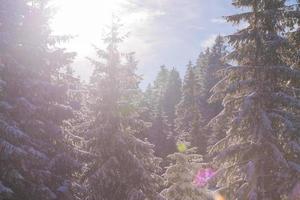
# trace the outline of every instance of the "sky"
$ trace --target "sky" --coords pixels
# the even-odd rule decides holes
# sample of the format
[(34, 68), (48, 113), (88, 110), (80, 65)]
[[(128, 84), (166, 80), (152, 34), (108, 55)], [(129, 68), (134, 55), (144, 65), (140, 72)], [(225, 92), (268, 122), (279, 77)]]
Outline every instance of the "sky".
[(231, 0), (75, 0), (53, 0), (53, 4), (57, 10), (51, 24), (54, 34), (64, 34), (76, 36), (65, 46), (70, 50), (78, 53), (73, 65), (75, 71), (83, 80), (87, 81), (93, 69), (89, 64), (85, 57), (94, 57), (94, 49), (91, 45), (95, 45), (100, 48), (106, 48), (102, 41), (104, 34), (111, 20), (112, 13), (119, 16), (121, 23), (124, 24), (122, 31), (129, 34), (129, 36), (122, 45), (121, 50), (127, 52), (135, 52), (138, 63), (138, 72), (143, 78), (141, 88), (152, 82), (160, 68), (161, 65), (165, 65), (170, 68), (176, 67), (183, 76), (187, 63), (190, 61), (195, 62), (200, 52), (211, 45), (218, 34), (226, 35), (234, 32), (239, 27), (234, 27), (223, 20), (222, 16), (230, 15), (239, 12), (231, 4)]

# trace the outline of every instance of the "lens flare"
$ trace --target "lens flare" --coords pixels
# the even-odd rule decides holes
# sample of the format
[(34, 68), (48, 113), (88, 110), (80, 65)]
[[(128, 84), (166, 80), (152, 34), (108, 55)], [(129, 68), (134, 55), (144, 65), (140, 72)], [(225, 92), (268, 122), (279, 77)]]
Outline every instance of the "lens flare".
[(214, 197), (214, 200), (225, 200), (225, 199), (221, 194), (217, 193)]
[(186, 145), (184, 143), (181, 143), (177, 144), (177, 149), (180, 153), (184, 153), (187, 149)]
[(208, 182), (215, 174), (215, 171), (213, 169), (207, 168), (209, 169), (203, 169), (199, 170), (197, 174), (196, 175), (194, 182), (198, 187), (204, 187)]

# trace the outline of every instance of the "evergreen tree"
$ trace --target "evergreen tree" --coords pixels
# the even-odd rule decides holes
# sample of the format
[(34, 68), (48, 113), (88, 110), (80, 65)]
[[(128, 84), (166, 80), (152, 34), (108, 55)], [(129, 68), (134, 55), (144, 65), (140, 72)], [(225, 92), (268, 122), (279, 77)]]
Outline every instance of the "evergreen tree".
[(206, 144), (204, 136), (200, 132), (201, 123), (201, 119), (197, 94), (198, 94), (199, 82), (195, 75), (194, 68), (191, 62), (187, 65), (187, 69), (183, 84), (182, 92), (182, 96), (181, 100), (177, 106), (176, 115), (177, 116), (176, 121), (176, 131), (179, 138), (184, 138), (185, 141), (190, 142), (193, 147), (197, 147), (201, 153), (204, 153), (206, 148)]
[[(147, 134), (147, 138), (149, 138), (149, 141), (155, 145), (155, 154), (160, 157), (164, 158), (171, 153), (175, 152), (175, 149), (174, 124), (173, 120), (172, 120), (174, 113), (176, 102), (179, 97), (181, 84), (179, 74), (175, 69), (169, 71), (165, 66), (161, 66), (161, 69), (156, 78), (152, 87), (149, 85), (144, 94), (144, 103), (145, 107), (148, 112), (146, 117), (151, 125), (148, 128)], [(144, 115), (145, 118), (145, 112)]]
[(47, 5), (47, 1), (35, 1), (19, 0), (17, 1), (1, 1), (0, 6), (1, 17), (0, 22), (0, 85), (1, 90), (0, 107), (0, 199), (11, 199), (18, 200), (29, 199), (33, 200), (48, 199), (74, 199), (71, 189), (71, 178), (75, 169), (79, 167), (70, 154), (70, 148), (66, 143), (65, 134), (62, 128), (63, 121), (72, 117), (72, 109), (68, 106), (66, 88), (60, 72), (62, 68), (69, 65), (75, 54), (65, 53), (64, 49), (58, 48), (55, 44), (67, 38), (52, 36), (48, 24), (50, 10)]
[(163, 104), (164, 96), (166, 92), (167, 87), (170, 74), (170, 71), (163, 65), (160, 70), (155, 80), (154, 79), (153, 87), (154, 103), (157, 112), (158, 109), (163, 109)]
[(181, 98), (181, 79), (178, 71), (174, 68), (170, 71), (170, 73), (168, 79), (168, 80), (165, 93), (164, 95), (162, 105), (163, 103), (163, 109), (168, 119), (168, 121), (172, 128), (173, 131), (174, 129), (174, 121), (176, 116), (175, 115), (175, 110), (176, 106), (179, 102)]
[[(153, 144), (155, 145), (155, 154), (160, 157), (162, 158), (166, 158), (167, 156), (168, 155), (176, 151), (175, 139), (170, 126), (167, 121), (167, 117), (165, 116), (161, 110), (159, 110), (155, 115), (151, 127), (149, 127), (148, 132), (149, 141)], [(164, 161), (163, 165), (167, 164)]]
[[(149, 143), (136, 138), (135, 134), (141, 130), (142, 122), (139, 120), (137, 108), (136, 96), (139, 92), (138, 85), (140, 79), (135, 73), (137, 63), (134, 59), (132, 54), (121, 54), (118, 49), (118, 45), (123, 39), (119, 33), (119, 26), (117, 22), (114, 22), (109, 33), (104, 40), (107, 45), (106, 50), (97, 49), (97, 53), (99, 60), (90, 59), (95, 68), (91, 81), (92, 86), (91, 91), (93, 118), (88, 135), (88, 147), (89, 151), (95, 158), (90, 161), (85, 172), (85, 185), (87, 189), (88, 199), (93, 200), (100, 199), (113, 200), (125, 199), (123, 200), (154, 199), (159, 199), (157, 191), (159, 178), (156, 174), (159, 170), (159, 166), (160, 159), (153, 156), (153, 146)], [(126, 62), (122, 62), (125, 58)]]
[[(197, 149), (193, 148), (191, 149), (183, 150), (179, 152), (169, 155), (168, 158), (172, 161), (169, 167), (168, 166), (164, 175), (163, 175), (165, 179), (166, 183), (166, 188), (160, 193), (164, 196), (166, 200), (180, 200), (184, 199), (187, 200), (208, 199), (206, 194), (199, 188), (197, 186), (194, 182), (197, 172), (201, 167), (202, 157), (195, 153)], [(180, 145), (184, 145), (183, 143)]]
[[(199, 85), (200, 89), (199, 88), (200, 109), (203, 116), (203, 121), (207, 122), (213, 117), (217, 115), (222, 109), (221, 102), (215, 102), (208, 105), (208, 100), (211, 95), (210, 91), (215, 84), (220, 81), (221, 77), (220, 75), (220, 71), (225, 69), (226, 65), (223, 60), (227, 53), (225, 44), (223, 36), (218, 36), (215, 41), (212, 47), (207, 49), (202, 53), (198, 56), (197, 64), (195, 67), (195, 72), (197, 77), (199, 81)], [(205, 120), (204, 118), (205, 115)]]
[(139, 117), (144, 123), (145, 127), (144, 131), (137, 135), (137, 137), (143, 140), (149, 138), (149, 131), (151, 126), (152, 128), (152, 123), (154, 119), (155, 115), (154, 111), (154, 107), (153, 92), (151, 84), (149, 84), (144, 92), (141, 91), (138, 103), (139, 109)]
[(300, 19), (299, 15), (300, 9), (300, 2), (299, 0), (293, 4), (289, 4), (285, 14), (285, 23), (288, 28), (288, 31), (286, 35), (287, 37), (283, 52), (283, 56), (286, 63), (291, 66), (299, 69), (300, 63), (299, 47), (300, 45)]
[(227, 20), (236, 24), (246, 20), (249, 26), (228, 37), (233, 50), (228, 57), (237, 62), (239, 66), (229, 67), (226, 71), (225, 76), (213, 89), (214, 94), (211, 99), (223, 98), (223, 111), (210, 122), (210, 126), (226, 127), (226, 136), (212, 147), (212, 152), (218, 152), (214, 160), (216, 165), (220, 166), (219, 175), (219, 184), (227, 193), (229, 199), (282, 199), (287, 198), (288, 194), (299, 179), (299, 138), (297, 120), (299, 123), (299, 99), (294, 96), (288, 83), (300, 78), (300, 72), (285, 65), (280, 54), (280, 50), (284, 41), (282, 37), (286, 28), (283, 24), (285, 20), (284, 14), (287, 9), (284, 0), (255, 0), (251, 1), (235, 0), (232, 5), (239, 8), (245, 7), (250, 11), (226, 17)]
[[(285, 22), (288, 28), (286, 35), (285, 41), (285, 45), (283, 48), (282, 53), (284, 62), (292, 68), (290, 69), (295, 69), (300, 70), (300, 50), (299, 52), (300, 46), (300, 18), (299, 14), (300, 10), (300, 1), (298, 0), (294, 2), (288, 2), (287, 9), (285, 15)], [(300, 99), (300, 78), (292, 79), (287, 84), (290, 89), (290, 93), (295, 99)], [(299, 119), (299, 108), (298, 112), (296, 108), (288, 110), (293, 113), (296, 113), (297, 117), (293, 117), (296, 115), (290, 115), (289, 118), (290, 121), (293, 121), (294, 128), (299, 132), (300, 128)], [(299, 180), (298, 183), (290, 183), (294, 186), (291, 192), (290, 190), (289, 199), (299, 199), (300, 195), (299, 194)], [(294, 142), (294, 147), (295, 149), (300, 142), (299, 136)], [(298, 173), (300, 172), (298, 167)], [(294, 165), (295, 167), (298, 165)]]
[(156, 110), (155, 105), (155, 98), (153, 88), (151, 84), (150, 83), (147, 87), (145, 93), (144, 91), (142, 106), (146, 109), (147, 117), (144, 118), (148, 119), (145, 121), (149, 121), (149, 122), (153, 120), (155, 111)]
[(66, 134), (66, 138), (69, 145), (72, 149), (72, 155), (82, 167), (73, 177), (72, 184), (72, 188), (75, 195), (76, 193), (76, 199), (80, 200), (85, 198), (86, 194), (84, 188), (81, 181), (82, 177), (82, 170), (84, 165), (91, 159), (95, 158), (93, 155), (86, 151), (87, 142), (85, 139), (85, 134), (88, 128), (91, 121), (91, 112), (88, 108), (88, 92), (87, 85), (81, 82), (79, 78), (75, 78), (73, 68), (67, 67), (63, 79), (68, 89), (67, 97), (70, 105), (73, 109), (73, 116), (71, 119), (64, 121), (63, 127)]
[[(200, 102), (200, 104), (203, 108), (202, 109), (206, 107), (205, 102), (207, 105), (206, 99), (210, 98), (209, 97), (209, 92), (211, 88), (208, 87), (208, 82), (209, 84), (211, 80), (208, 78), (212, 78), (212, 74), (207, 73), (209, 72), (208, 68), (210, 67), (209, 62), (210, 50), (211, 52), (210, 48), (207, 48), (206, 50), (200, 53), (197, 59), (196, 65), (195, 68), (195, 73), (196, 77), (199, 82), (199, 85), (197, 89), (198, 94)], [(203, 106), (201, 105), (204, 104)]]
[(199, 89), (197, 90), (199, 98), (199, 106), (203, 122), (201, 126), (203, 127), (202, 131), (208, 138), (207, 144), (213, 144), (217, 141), (223, 138), (225, 134), (224, 132), (224, 128), (214, 127), (211, 128), (207, 127), (204, 128), (205, 125), (222, 110), (221, 99), (213, 102), (209, 102), (209, 98), (211, 95), (211, 90), (215, 84), (219, 82), (222, 78), (222, 73), (229, 65), (224, 62), (224, 59), (227, 54), (225, 42), (223, 36), (218, 36), (215, 41), (212, 47), (207, 49), (199, 55), (195, 69), (195, 73), (199, 82)]

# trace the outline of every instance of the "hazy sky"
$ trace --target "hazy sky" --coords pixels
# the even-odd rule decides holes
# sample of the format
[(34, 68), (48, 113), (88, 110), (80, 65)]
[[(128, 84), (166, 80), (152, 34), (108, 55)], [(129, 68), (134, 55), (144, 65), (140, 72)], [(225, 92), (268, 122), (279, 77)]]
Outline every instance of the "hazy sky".
[(128, 32), (131, 34), (122, 47), (123, 50), (136, 52), (136, 57), (139, 62), (138, 72), (143, 75), (144, 80), (141, 86), (144, 86), (153, 80), (160, 66), (164, 64), (169, 67), (175, 67), (183, 74), (185, 67), (189, 60), (195, 61), (201, 50), (210, 45), (218, 34), (225, 35), (234, 32), (234, 27), (224, 22), (222, 16), (239, 12), (233, 8), (230, 0), (75, 0), (54, 0), (54, 5), (59, 9), (52, 22), (52, 27), (55, 34), (70, 34), (78, 36), (68, 44), (68, 49), (79, 52), (74, 64), (76, 72), (84, 79), (87, 80), (92, 69), (85, 60), (85, 56), (93, 56), (93, 43), (99, 47), (104, 47), (101, 41), (105, 28), (109, 23), (113, 12), (119, 16), (124, 26), (124, 32)]

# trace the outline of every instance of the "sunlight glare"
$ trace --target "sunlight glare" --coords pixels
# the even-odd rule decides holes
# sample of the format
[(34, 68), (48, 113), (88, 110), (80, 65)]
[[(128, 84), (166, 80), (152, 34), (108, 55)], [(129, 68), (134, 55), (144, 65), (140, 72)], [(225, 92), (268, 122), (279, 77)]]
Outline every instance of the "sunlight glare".
[(101, 43), (102, 35), (105, 27), (110, 24), (113, 14), (115, 14), (122, 19), (122, 21), (127, 19), (130, 20), (130, 16), (127, 16), (124, 10), (128, 4), (127, 0), (60, 0), (53, 0), (53, 5), (57, 10), (57, 11), (51, 24), (53, 31), (54, 35), (71, 35), (76, 37), (76, 39), (72, 41), (70, 49), (77, 51), (81, 54), (88, 55), (93, 49), (90, 48), (91, 44), (97, 44)]
[[(137, 9), (137, 4), (130, 0), (51, 0), (51, 6), (55, 8), (56, 12), (51, 22), (51, 27), (54, 35), (71, 35), (76, 37), (66, 44), (63, 44), (68, 50), (77, 52), (77, 56), (73, 65), (76, 72), (83, 80), (88, 81), (92, 71), (91, 66), (86, 62), (86, 57), (93, 57), (95, 54), (93, 45), (103, 48), (103, 38), (108, 26), (110, 25), (113, 15), (116, 15), (124, 26), (122, 28), (122, 34), (130, 33), (129, 39), (120, 47), (122, 51), (136, 51), (138, 48), (139, 58), (148, 57), (148, 52), (152, 45), (146, 42), (143, 38), (151, 28), (150, 23), (155, 17), (165, 15), (164, 11), (151, 11), (147, 9)], [(134, 33), (135, 37), (131, 34)]]
[(57, 16), (56, 14), (53, 24), (53, 29), (61, 34), (69, 33), (72, 34), (85, 35), (90, 33), (91, 28), (103, 25), (109, 23), (111, 19), (112, 13), (117, 13), (119, 10), (121, 5), (124, 0), (75, 0), (77, 1), (71, 0), (54, 0), (54, 4), (58, 9)]

